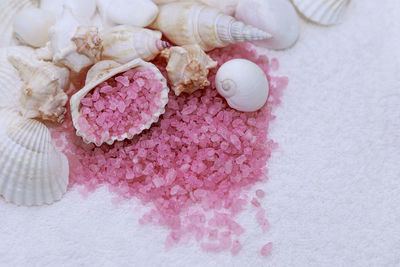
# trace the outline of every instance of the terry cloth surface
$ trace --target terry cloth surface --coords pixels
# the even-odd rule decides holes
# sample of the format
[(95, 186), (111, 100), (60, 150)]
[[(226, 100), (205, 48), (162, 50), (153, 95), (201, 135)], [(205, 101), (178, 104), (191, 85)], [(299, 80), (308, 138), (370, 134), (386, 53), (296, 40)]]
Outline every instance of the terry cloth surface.
[[(10, 205), (0, 198), (0, 266), (203, 266), (308, 266), (400, 266), (400, 30), (400, 4), (399, 0), (371, 1), (354, 1), (350, 4), (345, 21), (340, 25), (333, 27), (320, 27), (303, 22), (301, 36), (296, 46), (289, 50), (277, 52), (265, 51), (268, 56), (278, 58), (281, 64), (280, 73), (289, 77), (290, 83), (284, 94), (281, 105), (275, 112), (277, 117), (272, 126), (271, 137), (280, 145), (269, 163), (270, 181), (260, 186), (268, 193), (263, 201), (272, 229), (264, 235), (255, 220), (255, 210), (250, 208), (241, 214), (239, 221), (248, 229), (242, 238), (243, 249), (235, 258), (228, 252), (216, 254), (202, 252), (197, 242), (164, 251), (164, 241), (168, 230), (151, 226), (139, 226), (137, 220), (143, 212), (139, 209), (132, 210), (134, 201), (114, 205), (111, 200), (112, 196), (104, 189), (97, 191), (84, 200), (74, 187), (63, 200), (51, 206), (29, 208)], [(270, 240), (274, 243), (272, 254), (266, 258), (260, 255), (261, 246)]]

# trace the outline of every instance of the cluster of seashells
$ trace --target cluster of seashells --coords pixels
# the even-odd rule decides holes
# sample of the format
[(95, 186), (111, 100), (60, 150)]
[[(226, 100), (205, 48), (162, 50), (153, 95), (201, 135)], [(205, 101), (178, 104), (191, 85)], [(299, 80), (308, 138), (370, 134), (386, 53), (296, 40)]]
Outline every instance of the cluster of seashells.
[[(208, 78), (209, 70), (217, 67), (217, 63), (208, 56), (206, 52), (238, 42), (250, 42), (269, 49), (283, 49), (291, 47), (299, 37), (299, 24), (295, 9), (288, 0), (118, 0), (4, 0), (0, 5), (2, 21), (0, 28), (0, 148), (0, 193), (7, 201), (20, 205), (35, 205), (50, 204), (60, 199), (67, 190), (69, 170), (67, 158), (52, 143), (49, 128), (55, 123), (62, 123), (67, 110), (68, 94), (74, 92), (70, 100), (71, 114), (77, 133), (86, 142), (91, 142), (79, 128), (79, 124), (75, 123), (81, 114), (81, 99), (98, 85), (107, 79), (130, 69), (151, 69), (163, 85), (161, 96), (162, 107), (140, 130), (148, 129), (164, 113), (168, 99), (169, 85), (178, 97), (182, 93), (191, 93), (210, 85)], [(228, 61), (218, 69), (215, 83), (218, 91), (227, 101), (231, 107), (244, 112), (256, 111), (267, 102), (269, 88), (266, 76), (256, 64), (242, 59)], [(291, 0), (299, 12), (312, 21), (326, 25), (338, 23), (349, 0)], [(154, 64), (149, 62), (159, 55), (167, 61), (168, 82)], [(105, 142), (109, 144), (134, 136), (128, 134), (121, 137), (112, 136)], [(169, 42), (163, 41), (163, 35)]]

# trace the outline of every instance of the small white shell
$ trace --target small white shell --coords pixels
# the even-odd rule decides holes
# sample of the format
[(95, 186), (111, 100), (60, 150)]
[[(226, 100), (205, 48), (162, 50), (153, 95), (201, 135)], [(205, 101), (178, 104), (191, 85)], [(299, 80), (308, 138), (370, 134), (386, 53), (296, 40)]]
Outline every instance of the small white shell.
[(17, 39), (22, 43), (27, 44), (34, 47), (41, 47), (45, 45), (49, 40), (48, 31), (50, 27), (54, 24), (56, 19), (53, 13), (37, 8), (26, 8), (18, 12), (15, 16), (13, 24), (13, 28)]
[(199, 1), (205, 4), (216, 8), (217, 8), (227, 15), (233, 16), (235, 13), (236, 7), (238, 3), (239, 0), (201, 0)]
[(75, 16), (88, 19), (92, 18), (96, 10), (96, 0), (40, 0), (40, 9), (49, 11), (53, 13), (57, 18), (62, 16), (64, 6), (69, 7), (72, 11)]
[(70, 8), (65, 8), (63, 14), (61, 18), (57, 20), (56, 24), (50, 28), (49, 32), (50, 40), (50, 47), (53, 54), (53, 61), (60, 64), (64, 65), (75, 72), (80, 72), (82, 69), (92, 65), (96, 62), (94, 59), (78, 52), (78, 49), (73, 39), (77, 31), (80, 26), (90, 26), (90, 21), (74, 16)]
[(134, 26), (145, 27), (151, 24), (157, 16), (158, 12), (158, 8), (152, 1), (148, 0), (97, 0), (97, 4), (105, 25), (117, 25), (121, 24)]
[(176, 2), (159, 6), (160, 11), (157, 18), (151, 27), (162, 32), (170, 41), (180, 46), (184, 45), (197, 44), (206, 52), (218, 47), (224, 47), (232, 43), (267, 39), (271, 37), (270, 34), (248, 25), (246, 25), (230, 16), (224, 14), (218, 9), (194, 2)]
[(0, 16), (1, 20), (0, 27), (0, 47), (4, 47), (18, 44), (18, 42), (13, 36), (13, 21), (15, 16), (21, 9), (35, 7), (39, 5), (39, 0), (0, 0)]
[(107, 30), (100, 35), (103, 43), (102, 59), (113, 60), (123, 64), (127, 63), (135, 59), (140, 58), (145, 61), (149, 61), (155, 58), (159, 54), (161, 50), (170, 46), (169, 43), (161, 41), (162, 34), (158, 31), (154, 31), (144, 28), (125, 25), (120, 25)]
[(50, 204), (60, 199), (67, 190), (69, 170), (67, 158), (61, 152), (57, 151), (52, 142), (49, 130), (41, 123), (37, 121), (23, 118), (7, 111), (1, 110), (0, 113), (0, 193), (6, 201), (19, 205), (29, 206), (36, 205)]
[(300, 13), (313, 22), (323, 25), (331, 25), (335, 24), (340, 23), (344, 16), (346, 8), (350, 0), (291, 0), (296, 7)]
[(163, 84), (163, 88), (160, 94), (160, 99), (162, 103), (160, 108), (152, 117), (149, 121), (140, 127), (139, 131), (134, 134), (130, 133), (126, 133), (120, 137), (112, 136), (105, 143), (110, 145), (117, 141), (122, 141), (126, 139), (132, 139), (134, 136), (139, 134), (143, 131), (150, 128), (153, 123), (157, 122), (160, 116), (165, 113), (165, 107), (168, 102), (168, 97), (169, 89), (167, 86), (166, 80), (156, 66), (140, 59), (136, 59), (126, 64), (122, 65), (114, 61), (109, 60), (101, 61), (94, 65), (89, 71), (87, 75), (85, 87), (73, 95), (70, 100), (70, 105), (73, 124), (76, 129), (76, 134), (82, 137), (85, 143), (93, 143), (99, 146), (103, 143), (97, 143), (96, 140), (92, 140), (85, 135), (80, 129), (78, 121), (80, 115), (81, 103), (80, 101), (92, 90), (99, 84), (120, 73), (122, 73), (131, 69), (150, 69), (155, 73), (155, 77)]
[(253, 112), (263, 107), (267, 100), (269, 92), (269, 86), (267, 78), (265, 74), (261, 68), (253, 62), (243, 59), (235, 59), (227, 62), (221, 66), (217, 73), (215, 82), (218, 91), (227, 101), (230, 107), (243, 112)]
[(210, 85), (208, 79), (209, 69), (216, 67), (218, 63), (214, 61), (197, 45), (189, 45), (181, 47), (171, 47), (168, 52), (163, 52), (163, 56), (168, 59), (168, 64), (166, 68), (168, 75), (169, 83), (177, 96), (183, 92), (192, 93), (197, 90), (202, 89)]
[(20, 92), (20, 111), (25, 118), (38, 118), (44, 120), (48, 120), (56, 122), (61, 122), (63, 121), (66, 110), (65, 106), (68, 98), (64, 91), (69, 86), (69, 71), (65, 68), (59, 67), (50, 62), (46, 62), (35, 59), (33, 56), (29, 57), (12, 54), (8, 56), (9, 63), (10, 62), (18, 72), (19, 76), (14, 78), (23, 80), (23, 85), (19, 88)]
[(268, 32), (272, 34), (272, 38), (260, 41), (254, 41), (253, 44), (270, 49), (285, 49), (291, 47), (297, 40), (299, 36), (299, 21), (298, 16), (294, 8), (288, 0), (240, 0), (237, 6), (236, 13), (236, 18), (248, 24)]

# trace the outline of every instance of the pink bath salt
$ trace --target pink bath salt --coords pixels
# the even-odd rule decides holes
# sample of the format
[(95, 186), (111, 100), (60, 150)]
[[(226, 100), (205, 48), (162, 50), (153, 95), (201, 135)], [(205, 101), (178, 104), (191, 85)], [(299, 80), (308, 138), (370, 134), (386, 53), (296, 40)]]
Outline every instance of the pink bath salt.
[(251, 201), (251, 204), (256, 207), (260, 207), (261, 205), (259, 201), (256, 199), (254, 197)]
[(263, 190), (259, 189), (257, 191), (256, 189), (256, 193), (255, 191), (257, 197), (260, 198), (264, 198), (265, 194), (265, 192)]
[[(203, 250), (210, 251), (230, 250), (234, 255), (242, 249), (238, 238), (247, 230), (236, 222), (236, 216), (247, 207), (251, 199), (245, 197), (246, 192), (258, 184), (267, 180), (267, 162), (277, 144), (268, 138), (269, 124), (274, 119), (273, 110), (279, 104), (282, 91), (287, 85), (287, 77), (270, 77), (268, 57), (259, 57), (249, 45), (241, 44), (214, 50), (208, 54), (221, 65), (232, 58), (243, 58), (253, 61), (263, 69), (271, 83), (268, 103), (261, 110), (251, 113), (242, 113), (229, 107), (225, 99), (220, 96), (215, 88), (215, 76), (218, 68), (210, 70), (209, 78), (211, 85), (203, 90), (177, 97), (172, 91), (169, 95), (169, 101), (164, 113), (152, 127), (131, 139), (99, 147), (83, 143), (82, 137), (76, 136), (69, 111), (62, 126), (50, 130), (62, 133), (54, 135), (55, 139), (66, 140), (66, 144), (61, 148), (69, 159), (70, 173), (70, 186), (79, 185), (92, 192), (102, 185), (108, 185), (111, 192), (124, 199), (136, 198), (144, 205), (153, 207), (153, 213), (141, 218), (139, 222), (166, 227), (170, 232), (166, 240), (167, 247), (174, 246), (189, 236), (200, 242)], [(151, 81), (154, 74), (150, 71), (137, 72), (130, 70), (120, 75), (128, 78), (129, 86), (123, 86), (123, 80), (119, 81), (111, 79), (101, 85), (86, 96), (94, 103), (90, 106), (82, 106), (82, 112), (88, 108), (79, 120), (83, 127), (97, 138), (104, 138), (104, 132), (119, 134), (126, 130), (133, 132), (139, 130), (143, 118), (148, 118), (156, 106), (160, 104), (160, 99), (152, 97), (162, 87), (159, 81)], [(218, 238), (209, 243), (208, 236), (208, 228), (218, 230)], [(105, 107), (101, 112), (97, 111), (93, 105), (101, 100)], [(154, 62), (165, 75), (165, 63)], [(122, 114), (118, 107), (120, 100), (125, 104), (125, 110)], [(265, 213), (260, 223), (266, 223)], [(188, 215), (188, 210), (196, 210)]]
[[(88, 94), (80, 101), (85, 109), (82, 108), (81, 115), (85, 120), (83, 124), (79, 124), (83, 133), (87, 136), (91, 136), (99, 142), (107, 141), (111, 137), (120, 137), (127, 133), (134, 135), (140, 131), (140, 127), (153, 118), (153, 114), (161, 108), (160, 95), (163, 87), (160, 81), (156, 79), (154, 73), (148, 70), (138, 70), (132, 75), (128, 75), (124, 76), (124, 74), (113, 77), (93, 89), (93, 94)], [(138, 86), (137, 79), (140, 79), (140, 86)]]
[(260, 252), (262, 256), (267, 256), (271, 253), (272, 247), (273, 246), (272, 242), (270, 242), (266, 244), (262, 247)]

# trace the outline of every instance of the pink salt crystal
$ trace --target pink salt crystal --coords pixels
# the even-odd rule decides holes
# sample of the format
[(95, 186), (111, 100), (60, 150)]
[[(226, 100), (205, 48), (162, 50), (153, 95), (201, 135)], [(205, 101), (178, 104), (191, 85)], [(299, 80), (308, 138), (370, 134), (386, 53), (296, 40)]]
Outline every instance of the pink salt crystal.
[(265, 192), (263, 190), (259, 189), (257, 191), (256, 189), (256, 193), (255, 191), (257, 197), (260, 198), (264, 198), (265, 194)]
[(253, 198), (251, 201), (252, 205), (256, 207), (260, 207), (261, 205), (259, 201), (257, 199)]
[(270, 254), (273, 244), (272, 246), (272, 242), (270, 242), (266, 244), (262, 247), (260, 252), (262, 256), (268, 256)]
[(232, 245), (231, 252), (232, 255), (237, 255), (240, 251), (242, 248), (242, 247), (241, 243), (237, 240), (235, 240)]
[(210, 252), (216, 252), (220, 251), (220, 247), (219, 244), (209, 243), (203, 243), (202, 242), (201, 247), (203, 250), (203, 251)]
[(127, 87), (125, 86), (129, 86), (130, 83), (128, 77), (124, 76), (119, 76), (115, 78), (116, 81), (120, 83), (124, 86)]

